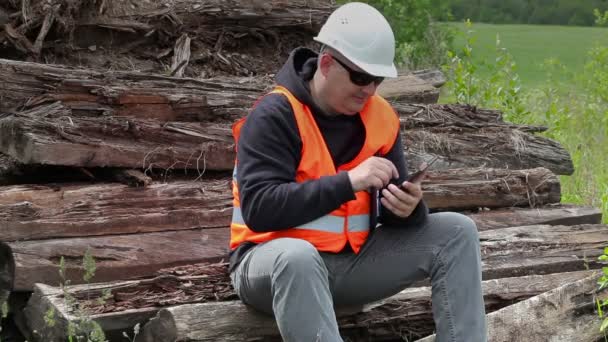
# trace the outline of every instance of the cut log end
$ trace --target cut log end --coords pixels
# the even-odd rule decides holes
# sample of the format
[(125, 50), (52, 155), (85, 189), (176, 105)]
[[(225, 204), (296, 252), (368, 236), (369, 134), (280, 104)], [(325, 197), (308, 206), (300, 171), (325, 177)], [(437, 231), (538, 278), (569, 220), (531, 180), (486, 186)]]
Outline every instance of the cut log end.
[(15, 269), (15, 264), (10, 246), (4, 243), (0, 242), (0, 306), (7, 300), (9, 295), (13, 288)]
[(159, 311), (156, 317), (152, 318), (144, 327), (142, 333), (136, 337), (134, 342), (138, 342), (173, 341), (177, 341), (177, 327), (172, 314), (166, 309), (164, 309)]

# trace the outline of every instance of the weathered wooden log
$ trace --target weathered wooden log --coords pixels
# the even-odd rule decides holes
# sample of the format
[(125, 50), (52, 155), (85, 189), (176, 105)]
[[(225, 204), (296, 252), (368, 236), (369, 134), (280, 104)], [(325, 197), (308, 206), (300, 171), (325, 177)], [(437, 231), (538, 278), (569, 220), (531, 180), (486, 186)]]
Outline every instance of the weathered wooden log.
[[(598, 293), (597, 288), (597, 279), (600, 277), (596, 274), (576, 281), (563, 284), (559, 287), (491, 313), (487, 314), (488, 336), (488, 341), (495, 342), (566, 341), (599, 341), (603, 336), (599, 329), (601, 322), (595, 310), (595, 297), (608, 299), (608, 288)], [(417, 341), (422, 342), (435, 342), (435, 335)]]
[[(180, 181), (152, 184), (142, 188), (135, 188), (119, 183), (28, 185), (0, 187), (0, 241), (35, 240), (41, 239), (123, 234), (204, 228), (228, 227), (232, 213), (231, 178), (221, 178), (216, 180)], [(466, 170), (436, 172), (431, 174), (431, 179), (423, 185), (425, 199), (431, 209), (499, 208), (519, 205), (525, 207), (538, 207), (545, 203), (558, 203), (560, 199), (559, 184), (554, 176), (544, 168), (524, 171)], [(588, 223), (598, 223), (600, 214), (596, 211), (545, 213), (540, 208), (512, 218), (503, 214), (502, 219), (486, 214), (485, 222), (494, 221), (487, 229), (513, 225), (547, 223), (546, 215), (575, 219), (587, 215), (591, 216)], [(480, 230), (486, 229), (483, 219), (480, 219)]]
[(536, 225), (566, 225), (589, 224), (600, 224), (602, 221), (602, 213), (599, 208), (582, 206), (578, 206), (563, 204), (555, 204), (537, 208), (500, 208), (492, 210), (485, 209), (474, 212), (466, 212), (464, 213), (476, 223), (479, 231), (519, 226)]
[(581, 270), (588, 266), (592, 268), (601, 267), (596, 258), (602, 254), (607, 241), (608, 225), (599, 224), (564, 226), (537, 225), (531, 226), (511, 227), (479, 232), (482, 258), (483, 279), (492, 279), (517, 275), (554, 273)]
[[(199, 121), (232, 123), (246, 114), (257, 98), (273, 87), (273, 81), (267, 77), (248, 78), (240, 77), (220, 77), (204, 80), (172, 77), (134, 72), (103, 72), (92, 70), (0, 59), (0, 77), (5, 80), (5, 85), (0, 90), (0, 97), (4, 98), (0, 106), (0, 110), (7, 110), (27, 104), (31, 106), (49, 101), (60, 101), (63, 105), (72, 110), (72, 116), (129, 116), (143, 118), (154, 118), (164, 121)], [(425, 98), (424, 94), (416, 95), (410, 87), (424, 88), (420, 81), (408, 76), (397, 79), (401, 88), (392, 87), (388, 97)], [(401, 104), (404, 115), (417, 113), (421, 108)], [(434, 111), (434, 118), (441, 118), (442, 110), (438, 109)], [(473, 121), (482, 115), (472, 115)], [(450, 117), (456, 116), (447, 112)]]
[(413, 75), (426, 81), (433, 85), (434, 87), (439, 88), (445, 84), (446, 78), (442, 71), (438, 69), (422, 69), (420, 70), (416, 70), (412, 71), (412, 75)]
[(437, 208), (461, 210), (481, 207), (496, 208), (518, 206), (533, 207), (553, 203), (559, 203), (561, 196), (559, 179), (550, 171), (544, 168), (525, 170), (485, 169), (457, 169), (442, 171), (429, 171), (427, 180), (422, 185), (425, 200), (431, 208)]
[(201, 262), (215, 262), (226, 258), (228, 254), (229, 236), (225, 228), (206, 229), (186, 230), (156, 233), (150, 233), (115, 235), (84, 238), (74, 238), (26, 241), (8, 243), (12, 250), (16, 268), (14, 286), (15, 291), (31, 291), (35, 283), (58, 285), (61, 281), (59, 273), (59, 260), (64, 256), (66, 267), (66, 278), (74, 284), (83, 283), (82, 257), (89, 248), (98, 268), (92, 281), (97, 282), (133, 279), (153, 275), (157, 270), (168, 267)]
[[(137, 342), (202, 341), (229, 341), (278, 337), (278, 330), (273, 319), (256, 311), (238, 301), (180, 305), (162, 309), (144, 328)], [(350, 333), (362, 328), (366, 329), (374, 338), (398, 338), (403, 332), (422, 333), (433, 330), (432, 314), (430, 308), (430, 287), (408, 289), (381, 302), (372, 304), (359, 313), (338, 317), (342, 335), (348, 337)], [(516, 301), (524, 299), (530, 295), (538, 294), (563, 284), (580, 279), (589, 273), (584, 272), (573, 274), (561, 274), (500, 279), (483, 283), (488, 312)], [(392, 332), (387, 326), (396, 328)]]
[[(30, 291), (36, 282), (57, 285), (60, 281), (58, 267), (61, 256), (65, 256), (67, 263), (67, 277), (73, 284), (82, 283), (81, 259), (87, 248), (91, 249), (98, 266), (95, 281), (125, 280), (152, 275), (160, 269), (172, 266), (225, 259), (228, 252), (229, 236), (227, 228), (209, 229), (92, 237), (25, 241), (7, 243), (12, 249), (15, 261), (15, 290), (20, 291)], [(597, 269), (598, 263), (593, 259), (601, 254), (608, 237), (608, 225), (549, 226), (530, 226), (489, 230), (480, 233), (483, 259), (483, 279), (584, 270), (586, 257), (589, 267)]]
[(520, 169), (533, 168), (539, 166), (547, 168), (559, 175), (571, 175), (574, 171), (573, 163), (568, 151), (557, 142), (547, 138), (525, 133), (519, 130), (509, 129), (502, 127), (471, 128), (457, 127), (432, 127), (425, 129), (406, 130), (404, 134), (406, 149), (410, 162), (419, 165), (423, 160), (427, 160), (434, 156), (439, 156), (440, 160), (433, 167), (441, 169), (475, 167)]
[[(22, 113), (0, 119), (0, 150), (24, 163), (60, 165), (90, 167), (96, 166), (101, 167), (108, 166), (138, 168), (166, 168), (208, 170), (232, 170), (234, 163), (234, 142), (229, 127), (210, 124), (175, 122), (163, 124), (153, 120), (112, 117), (86, 118), (69, 118), (69, 110), (57, 103), (36, 107)], [(44, 119), (37, 118), (46, 115)]]
[[(143, 325), (157, 314), (160, 309), (170, 306), (197, 303), (209, 303), (208, 307), (223, 308), (236, 308), (237, 316), (242, 312), (247, 312), (245, 319), (249, 322), (249, 310), (234, 300), (237, 296), (231, 288), (227, 293), (224, 287), (219, 287), (210, 281), (207, 286), (208, 276), (192, 276), (170, 277), (165, 276), (145, 280), (98, 284), (70, 286), (67, 291), (105, 331), (110, 336), (130, 332), (135, 324)], [(429, 287), (407, 289), (392, 297), (367, 305), (360, 312), (348, 314), (339, 309), (341, 327), (345, 333), (364, 327), (381, 334), (387, 333), (380, 327), (402, 325), (407, 330), (409, 326), (422, 326), (426, 327), (419, 333), (431, 332), (433, 327), (430, 299), (431, 291)], [(529, 276), (491, 280), (483, 283), (486, 310), (490, 312), (549, 290), (564, 284), (578, 280), (590, 275), (592, 271), (581, 271), (568, 273)], [(61, 289), (42, 284), (37, 284), (25, 310), (27, 326), (45, 328), (38, 328), (32, 341), (57, 341), (65, 338), (67, 322), (75, 319), (74, 314), (66, 305)], [(45, 313), (51, 308), (55, 310), (56, 326), (50, 327), (43, 325)], [(159, 341), (145, 336), (152, 332), (157, 321), (153, 321), (144, 330), (141, 337), (143, 341)], [(104, 292), (110, 293), (101, 305), (97, 302)], [(219, 327), (214, 325), (210, 328), (213, 334), (220, 334)], [(263, 317), (264, 325), (272, 325), (271, 318)], [(217, 321), (224, 321), (231, 318), (219, 316)], [(205, 318), (212, 313), (208, 311), (202, 313)], [(228, 328), (226, 335), (233, 333), (232, 329)], [(254, 333), (246, 337), (255, 337)]]
[(385, 98), (400, 103), (420, 103), (424, 104), (437, 103), (439, 96), (439, 89), (436, 88), (427, 81), (421, 79), (413, 75), (409, 75), (385, 80), (378, 88), (377, 92)]
[(15, 270), (15, 265), (13, 255), (11, 248), (6, 244), (0, 241), (0, 305), (2, 305), (6, 302), (8, 298), (10, 293), (13, 289)]
[(0, 90), (0, 97), (4, 98), (0, 106), (0, 110), (8, 110), (15, 107), (21, 107), (27, 103), (31, 106), (50, 101), (59, 101), (72, 111), (70, 116), (127, 116), (143, 118), (155, 118), (162, 121), (216, 121), (233, 122), (244, 115), (247, 110), (272, 82), (263, 78), (217, 78), (203, 81), (199, 80), (133, 72), (104, 72), (87, 69), (79, 69), (60, 66), (0, 59), (0, 77), (4, 79), (4, 85)]
[(20, 163), (15, 159), (3, 153), (0, 153), (0, 185), (12, 184), (13, 180), (23, 174), (24, 169), (24, 165)]
[(138, 233), (225, 227), (229, 225), (232, 214), (232, 199), (230, 179), (199, 181), (182, 181), (167, 183), (155, 183), (143, 188), (137, 188), (117, 183), (85, 185), (23, 185), (0, 188), (0, 241), (33, 240), (52, 238), (58, 238)]
[[(73, 111), (56, 102), (35, 107), (0, 119), (0, 150), (22, 163), (30, 163), (86, 167), (105, 166), (137, 168), (172, 168), (222, 170), (232, 170), (235, 154), (232, 133), (229, 124), (174, 122), (161, 123), (156, 120), (112, 116), (92, 117), (72, 117)], [(515, 130), (496, 127), (488, 127), (483, 129), (455, 127), (430, 127), (432, 128), (405, 130), (406, 150), (412, 169), (421, 161), (433, 155), (442, 157), (434, 169), (449, 169), (480, 166), (516, 169), (522, 169), (540, 166), (546, 167), (558, 174), (572, 173), (572, 162), (567, 151), (554, 141)]]
[(531, 133), (546, 131), (548, 128), (544, 126), (518, 125), (504, 122), (500, 111), (490, 109), (478, 108), (475, 106), (464, 104), (408, 104), (397, 101), (393, 101), (391, 106), (399, 113), (403, 128), (408, 129), (451, 126), (467, 128), (488, 128), (495, 127), (510, 128)]

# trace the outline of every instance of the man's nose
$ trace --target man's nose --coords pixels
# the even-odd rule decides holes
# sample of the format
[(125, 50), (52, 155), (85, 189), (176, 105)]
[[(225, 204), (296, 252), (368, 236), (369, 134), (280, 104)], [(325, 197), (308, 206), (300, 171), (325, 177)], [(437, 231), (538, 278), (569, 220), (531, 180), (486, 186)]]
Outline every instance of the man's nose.
[(371, 82), (371, 83), (363, 87), (362, 86), (362, 90), (367, 96), (371, 96), (375, 94), (377, 87), (376, 83), (375, 82)]

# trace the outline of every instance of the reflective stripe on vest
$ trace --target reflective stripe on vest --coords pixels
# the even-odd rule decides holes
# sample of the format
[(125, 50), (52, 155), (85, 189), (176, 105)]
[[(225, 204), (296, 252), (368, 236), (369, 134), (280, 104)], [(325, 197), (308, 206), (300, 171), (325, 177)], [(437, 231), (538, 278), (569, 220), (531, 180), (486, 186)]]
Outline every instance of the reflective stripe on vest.
[[(316, 230), (331, 233), (335, 233), (339, 234), (344, 232), (344, 226), (346, 219), (343, 217), (332, 215), (326, 215), (304, 224), (297, 226), (291, 228), (296, 229)], [(364, 232), (369, 231), (369, 221), (370, 217), (367, 213), (362, 215), (352, 215), (348, 216), (348, 226), (347, 230), (350, 232)], [(240, 207), (234, 207), (233, 210), (232, 223), (246, 225), (242, 216), (242, 212)]]

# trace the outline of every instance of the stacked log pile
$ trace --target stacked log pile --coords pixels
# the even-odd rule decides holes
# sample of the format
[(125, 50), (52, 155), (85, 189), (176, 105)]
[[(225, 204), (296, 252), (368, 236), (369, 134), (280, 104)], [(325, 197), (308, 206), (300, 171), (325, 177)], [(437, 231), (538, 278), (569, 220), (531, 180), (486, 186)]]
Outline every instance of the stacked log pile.
[[(228, 253), (229, 225), (232, 211), (231, 176), (235, 155), (230, 125), (246, 115), (253, 102), (273, 86), (273, 74), (294, 46), (312, 46), (312, 38), (336, 4), (329, 1), (208, 1), (196, 0), (144, 1), (12, 0), (0, 7), (0, 66), (0, 185), (0, 299), (33, 293), (26, 308), (11, 309), (23, 332), (31, 341), (64, 341), (68, 322), (77, 319), (59, 284), (69, 281), (73, 286), (65, 288), (116, 341), (136, 324), (143, 325), (139, 341), (192, 341), (277, 340), (278, 332), (270, 319), (239, 303), (228, 279), (225, 261)], [(433, 211), (452, 210), (465, 213), (478, 224), (482, 248), (484, 287), (487, 311), (496, 314), (514, 304), (583, 279), (587, 282), (571, 291), (589, 291), (588, 284), (608, 236), (599, 209), (562, 204), (559, 177), (574, 172), (570, 154), (557, 143), (541, 135), (548, 127), (510, 124), (497, 111), (459, 104), (437, 104), (439, 88), (445, 81), (437, 71), (422, 70), (383, 83), (378, 91), (392, 103), (400, 118), (408, 166), (413, 172), (422, 161), (440, 157), (423, 186), (426, 202)], [(421, 283), (386, 300), (340, 316), (341, 329), (354, 339), (393, 340), (421, 338), (433, 333), (429, 284)], [(91, 285), (83, 285), (82, 257), (88, 250), (98, 265)], [(56, 310), (57, 325), (47, 327), (44, 318), (49, 309)], [(576, 316), (564, 308), (559, 317), (569, 319)], [(108, 290), (109, 294), (102, 305), (94, 302)]]

